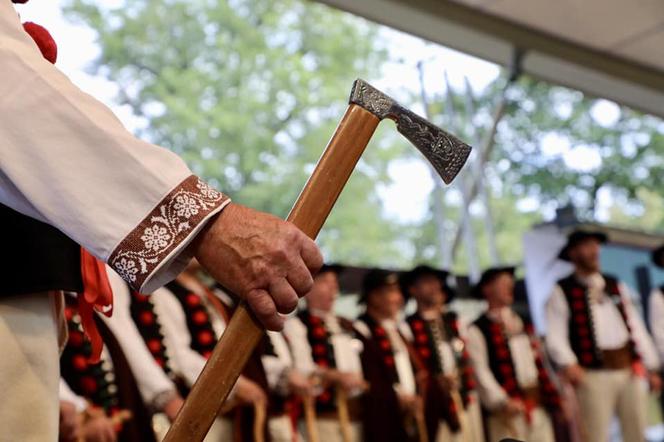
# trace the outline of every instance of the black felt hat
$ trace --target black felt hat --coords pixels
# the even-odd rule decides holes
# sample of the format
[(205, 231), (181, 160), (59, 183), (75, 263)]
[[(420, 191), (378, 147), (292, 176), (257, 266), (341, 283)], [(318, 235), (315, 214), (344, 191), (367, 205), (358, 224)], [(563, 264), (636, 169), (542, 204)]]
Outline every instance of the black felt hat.
[(481, 299), (485, 298), (484, 297), (483, 292), (483, 288), (488, 284), (492, 283), (500, 274), (507, 273), (514, 277), (516, 269), (516, 266), (503, 266), (501, 267), (494, 267), (486, 269), (482, 274), (477, 284), (473, 287), (472, 292), (473, 297)]
[(608, 241), (608, 237), (605, 233), (598, 231), (575, 230), (568, 235), (567, 244), (559, 251), (558, 259), (566, 261), (570, 261), (569, 252), (579, 244), (589, 239), (594, 239), (603, 244)]
[(427, 265), (419, 265), (410, 271), (402, 273), (400, 277), (399, 281), (403, 295), (406, 299), (410, 296), (410, 288), (416, 283), (419, 278), (426, 276), (433, 276), (439, 279), (446, 296), (445, 302), (448, 303), (455, 297), (456, 293), (455, 291), (448, 283), (449, 272), (445, 270), (437, 269)]
[(335, 273), (337, 276), (342, 273), (343, 269), (344, 269), (342, 265), (341, 265), (333, 263), (329, 264), (323, 264), (323, 265), (320, 269), (316, 275), (317, 276), (321, 275), (325, 273)]
[(399, 285), (399, 273), (397, 272), (376, 268), (368, 271), (364, 277), (362, 287), (362, 292), (359, 301), (361, 303), (366, 303), (369, 295), (373, 291), (386, 286), (395, 285)]
[(662, 245), (653, 251), (651, 256), (652, 258), (652, 262), (657, 266), (661, 268), (664, 268), (664, 245)]

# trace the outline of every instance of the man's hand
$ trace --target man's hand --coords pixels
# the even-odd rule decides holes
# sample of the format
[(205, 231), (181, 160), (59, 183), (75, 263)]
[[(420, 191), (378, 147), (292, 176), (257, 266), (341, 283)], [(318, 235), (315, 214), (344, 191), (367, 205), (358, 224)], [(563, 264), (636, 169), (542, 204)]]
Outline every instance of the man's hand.
[(423, 404), (421, 399), (418, 395), (404, 394), (398, 394), (398, 398), (401, 410), (414, 416), (415, 416), (422, 411)]
[(82, 428), (82, 439), (88, 442), (117, 442), (117, 436), (112, 421), (104, 414), (103, 410), (97, 409), (88, 409), (86, 411), (87, 417), (84, 422)]
[(174, 421), (177, 414), (184, 403), (184, 399), (178, 395), (167, 402), (163, 409), (163, 413), (166, 415), (170, 422)]
[(514, 416), (525, 412), (525, 407), (522, 401), (517, 399), (509, 398), (503, 406), (501, 411), (508, 416)]
[(245, 405), (261, 403), (267, 403), (267, 396), (261, 387), (253, 381), (241, 376), (237, 381), (235, 397), (238, 402)]
[(80, 438), (81, 425), (81, 420), (74, 404), (66, 401), (60, 401), (59, 437), (59, 442), (78, 442)]
[(333, 384), (341, 388), (348, 393), (365, 390), (367, 383), (361, 376), (356, 373), (347, 372), (343, 372), (336, 370), (328, 370), (323, 374), (324, 384)]
[(296, 370), (289, 370), (288, 375), (288, 388), (290, 393), (296, 395), (300, 397), (313, 396), (315, 395), (315, 383), (309, 378), (305, 376), (300, 372)]
[(563, 376), (568, 382), (574, 386), (578, 386), (583, 380), (585, 374), (585, 370), (581, 366), (577, 364), (572, 364), (565, 367), (562, 372)]
[(203, 267), (220, 283), (235, 294), (246, 300), (253, 311), (266, 328), (277, 331), (282, 330), (284, 320), (278, 313), (288, 314), (296, 308), (299, 297), (304, 296), (313, 286), (312, 274), (316, 273), (323, 264), (322, 257), (315, 243), (292, 224), (270, 215), (239, 205), (231, 203), (199, 233), (193, 246), (195, 255)]

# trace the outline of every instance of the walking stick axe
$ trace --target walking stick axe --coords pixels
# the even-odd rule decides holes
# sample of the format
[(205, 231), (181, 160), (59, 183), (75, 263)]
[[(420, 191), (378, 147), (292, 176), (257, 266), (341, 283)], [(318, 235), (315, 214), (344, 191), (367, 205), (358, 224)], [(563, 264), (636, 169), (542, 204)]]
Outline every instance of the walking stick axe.
[[(469, 146), (426, 120), (401, 106), (395, 100), (358, 78), (353, 85), (348, 107), (312, 174), (298, 198), (287, 219), (312, 238), (316, 237), (381, 120), (388, 118), (395, 121), (398, 131), (414, 144), (433, 166), (447, 184), (451, 182), (463, 166), (471, 150)], [(263, 336), (264, 330), (244, 304), (240, 304), (200, 375), (164, 440), (166, 442), (202, 441), (253, 350)]]

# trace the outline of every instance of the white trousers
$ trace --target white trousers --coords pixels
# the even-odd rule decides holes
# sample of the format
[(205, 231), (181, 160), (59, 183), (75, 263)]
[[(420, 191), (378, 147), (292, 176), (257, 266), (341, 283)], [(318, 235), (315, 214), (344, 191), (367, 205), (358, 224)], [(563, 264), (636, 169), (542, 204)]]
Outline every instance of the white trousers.
[[(272, 442), (293, 442), (294, 438), (294, 432), (290, 417), (286, 415), (268, 418), (268, 431)], [(301, 438), (297, 439), (301, 441)]]
[(537, 407), (532, 411), (531, 418), (531, 422), (527, 421), (526, 417), (522, 414), (512, 418), (508, 418), (498, 414), (490, 414), (488, 421), (489, 442), (497, 442), (505, 438), (512, 438), (523, 441), (532, 442), (554, 442), (554, 434), (552, 424), (547, 412), (542, 407)]
[(461, 421), (461, 431), (454, 433), (451, 431), (446, 423), (441, 423), (439, 427), (435, 442), (485, 442), (484, 431), (480, 404), (477, 399), (477, 395), (473, 393), (473, 402), (469, 404), (459, 417)]
[(63, 326), (63, 300), (61, 292), (51, 292), (0, 298), (0, 396), (2, 400), (0, 415), (0, 442), (54, 442), (58, 440), (59, 409), (58, 395), (59, 387), (59, 347), (66, 338), (66, 330)]
[(636, 442), (645, 440), (644, 432), (646, 427), (646, 405), (647, 395), (645, 382), (633, 374), (630, 368), (618, 370), (587, 370), (582, 383), (576, 390), (581, 416), (581, 432), (582, 440), (589, 442), (607, 442), (611, 420), (615, 414), (619, 418), (623, 441)]

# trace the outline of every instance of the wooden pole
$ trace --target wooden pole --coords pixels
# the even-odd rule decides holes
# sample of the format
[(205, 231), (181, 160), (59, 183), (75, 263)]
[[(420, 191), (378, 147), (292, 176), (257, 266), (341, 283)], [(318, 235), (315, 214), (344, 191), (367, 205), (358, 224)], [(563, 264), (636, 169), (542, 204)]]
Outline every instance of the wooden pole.
[(316, 420), (315, 399), (312, 395), (302, 396), (305, 419), (305, 423), (307, 431), (308, 438), (307, 442), (320, 442), (317, 424)]
[(267, 415), (267, 403), (264, 401), (259, 401), (254, 404), (254, 411), (253, 434), (253, 438), (254, 442), (264, 442), (265, 423)]
[(341, 387), (336, 387), (336, 400), (339, 422), (341, 430), (341, 434), (343, 442), (353, 442), (351, 434), (351, 427), (350, 416), (348, 406), (348, 396), (345, 390)]
[[(241, 302), (181, 409), (163, 442), (201, 442), (209, 430), (218, 412), (252, 352), (264, 334), (264, 330), (249, 311), (245, 304)], [(291, 211), (287, 219), (312, 238), (316, 237), (365, 149), (380, 120), (371, 113), (359, 106), (351, 104), (348, 108), (321, 157), (315, 169)]]

